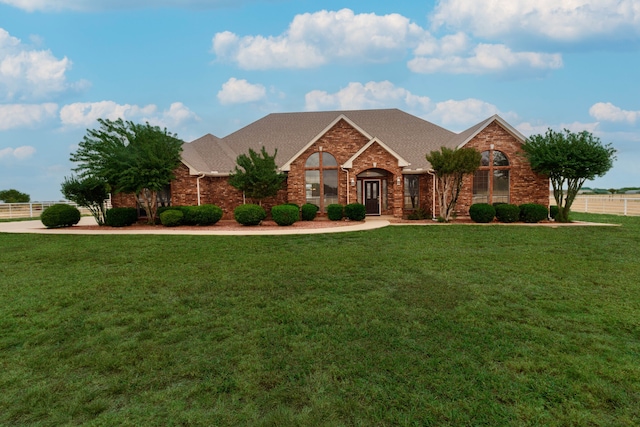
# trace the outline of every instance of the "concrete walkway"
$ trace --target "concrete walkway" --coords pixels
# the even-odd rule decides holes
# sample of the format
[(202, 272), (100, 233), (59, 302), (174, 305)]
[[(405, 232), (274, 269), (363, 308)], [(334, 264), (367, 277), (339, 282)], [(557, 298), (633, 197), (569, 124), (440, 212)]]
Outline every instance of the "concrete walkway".
[[(261, 229), (257, 227), (248, 227), (244, 230), (222, 230), (202, 230), (171, 228), (160, 226), (147, 230), (120, 228), (113, 228), (97, 230), (80, 229), (73, 227), (69, 227), (53, 229), (47, 229), (40, 220), (8, 222), (0, 222), (0, 233), (28, 233), (51, 234), (91, 234), (128, 235), (132, 234), (145, 235), (157, 234), (166, 235), (280, 235), (336, 233), (376, 229), (391, 225), (388, 220), (380, 218), (369, 219), (365, 221), (356, 223), (352, 225), (342, 225), (334, 227), (314, 228), (305, 229), (303, 228), (271, 227), (267, 229)], [(95, 219), (91, 217), (82, 217), (78, 225), (87, 226), (96, 225)]]

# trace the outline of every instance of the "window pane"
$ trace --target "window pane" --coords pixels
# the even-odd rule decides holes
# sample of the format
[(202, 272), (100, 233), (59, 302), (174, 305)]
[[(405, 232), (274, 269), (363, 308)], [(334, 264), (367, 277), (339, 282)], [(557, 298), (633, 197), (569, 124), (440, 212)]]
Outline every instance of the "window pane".
[(481, 154), (481, 166), (489, 166), (489, 162), (490, 152), (488, 151), (483, 151)]
[(312, 153), (308, 158), (305, 164), (305, 167), (318, 167), (319, 165), (319, 153)]
[(338, 165), (336, 160), (334, 156), (328, 153), (324, 152), (323, 151), (322, 156), (323, 167), (337, 167)]
[(320, 171), (316, 170), (306, 171), (306, 180), (305, 184), (306, 198), (306, 202), (314, 204), (320, 207)]
[(505, 154), (500, 151), (494, 151), (493, 158), (493, 165), (496, 166), (509, 166), (509, 162)]
[(338, 170), (324, 170), (323, 173), (324, 199), (324, 206), (326, 210), (327, 204), (338, 203)]
[(416, 175), (406, 175), (404, 178), (404, 209), (415, 209), (419, 207), (419, 177)]
[(473, 180), (473, 199), (472, 203), (488, 203), (489, 193), (489, 171), (485, 170), (479, 170), (475, 172)]
[(493, 203), (509, 203), (509, 170), (495, 170), (493, 177)]

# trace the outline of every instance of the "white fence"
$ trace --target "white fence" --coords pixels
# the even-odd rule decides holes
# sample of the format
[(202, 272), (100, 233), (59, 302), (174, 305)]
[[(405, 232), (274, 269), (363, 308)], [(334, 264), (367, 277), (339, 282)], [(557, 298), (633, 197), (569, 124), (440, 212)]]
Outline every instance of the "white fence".
[[(41, 214), (43, 210), (52, 205), (59, 203), (66, 203), (73, 206), (78, 206), (74, 203), (70, 202), (57, 202), (52, 201), (52, 202), (21, 203), (0, 203), (0, 219), (25, 218), (38, 218)], [(89, 210), (85, 208), (78, 207), (82, 215), (90, 214)]]
[[(578, 195), (571, 206), (571, 211), (576, 212), (604, 214), (610, 214), (630, 216), (640, 216), (640, 195), (622, 194), (614, 194), (610, 195)], [(552, 195), (550, 198), (550, 205), (556, 205), (555, 200)]]

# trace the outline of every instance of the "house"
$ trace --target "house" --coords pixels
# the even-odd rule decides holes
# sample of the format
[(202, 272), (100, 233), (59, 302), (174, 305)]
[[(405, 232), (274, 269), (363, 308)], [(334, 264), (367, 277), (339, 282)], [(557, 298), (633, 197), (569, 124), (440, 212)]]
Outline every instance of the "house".
[[(391, 215), (401, 218), (419, 207), (438, 216), (434, 193), (434, 178), (425, 154), (443, 147), (473, 147), (482, 153), (482, 167), (473, 175), (465, 178), (457, 209), (458, 215), (467, 215), (471, 204), (480, 202), (537, 203), (548, 206), (549, 178), (535, 174), (519, 150), (526, 138), (497, 114), (460, 133), (455, 133), (397, 109), (370, 110), (279, 113), (271, 114), (223, 138), (208, 134), (183, 146), (182, 165), (175, 171), (176, 178), (163, 196), (163, 202), (175, 205), (216, 204), (224, 210), (226, 218), (232, 218), (233, 209), (244, 202), (242, 193), (228, 184), (228, 175), (234, 170), (236, 157), (253, 149), (259, 152), (263, 146), (271, 155), (277, 149), (276, 164), (288, 176), (285, 185), (277, 196), (262, 203), (267, 207), (286, 202), (299, 204), (314, 203), (324, 212), (330, 203), (346, 204), (356, 202), (364, 204), (368, 215)], [(114, 206), (131, 206), (135, 201), (128, 195), (116, 195), (112, 201)]]

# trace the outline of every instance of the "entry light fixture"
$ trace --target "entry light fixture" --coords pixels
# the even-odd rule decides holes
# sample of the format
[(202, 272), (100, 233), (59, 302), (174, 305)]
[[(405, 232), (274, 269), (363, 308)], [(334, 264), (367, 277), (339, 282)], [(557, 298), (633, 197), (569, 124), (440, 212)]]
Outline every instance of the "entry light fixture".
[(396, 182), (399, 187), (401, 184), (401, 178), (402, 177), (398, 176)]
[(351, 186), (355, 186), (355, 179), (353, 178), (351, 178), (350, 182)]

